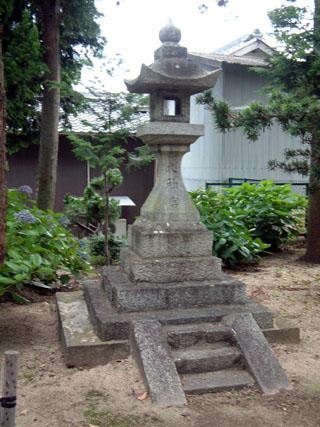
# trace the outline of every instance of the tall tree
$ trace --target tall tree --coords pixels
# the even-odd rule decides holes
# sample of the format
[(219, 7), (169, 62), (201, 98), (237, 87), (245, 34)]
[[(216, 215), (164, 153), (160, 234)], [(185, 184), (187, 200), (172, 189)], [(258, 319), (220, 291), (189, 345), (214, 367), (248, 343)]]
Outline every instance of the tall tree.
[(6, 247), (6, 219), (7, 197), (6, 174), (6, 113), (5, 90), (4, 70), (3, 63), (3, 55), (2, 50), (4, 27), (4, 23), (10, 12), (12, 4), (9, 0), (6, 4), (0, 4), (0, 266), (4, 262)]
[(41, 120), (40, 137), (37, 200), (38, 207), (42, 209), (53, 209), (55, 194), (57, 170), (59, 135), (58, 133), (60, 101), (60, 85), (61, 81), (60, 62), (60, 0), (42, 0), (39, 4), (39, 15), (42, 28), (42, 33), (44, 48), (44, 58), (47, 69), (45, 76), (43, 95)]
[(238, 113), (234, 113), (226, 102), (215, 99), (209, 92), (199, 97), (199, 102), (204, 104), (212, 111), (217, 128), (224, 132), (242, 128), (249, 140), (256, 140), (261, 132), (272, 125), (275, 120), (281, 125), (282, 129), (291, 135), (300, 138), (303, 145), (301, 149), (297, 150), (288, 149), (285, 153), (285, 162), (271, 161), (270, 166), (309, 175), (309, 205), (307, 219), (307, 245), (304, 259), (309, 262), (320, 263), (320, 119), (320, 0), (314, 0), (314, 12), (313, 19), (309, 19), (306, 8), (297, 7), (292, 4), (296, 0), (288, 0), (289, 4), (274, 10), (269, 14), (274, 30), (274, 34), (281, 46), (280, 50), (274, 52), (266, 69), (258, 71), (266, 76), (269, 80), (269, 84), (266, 89), (269, 99), (267, 106), (256, 102)]
[(39, 207), (43, 209), (53, 208), (55, 196), (58, 152), (58, 132), (60, 101), (60, 96), (63, 92), (66, 101), (64, 105), (67, 110), (70, 106), (70, 98), (72, 91), (72, 84), (80, 78), (80, 72), (84, 62), (79, 50), (82, 49), (86, 55), (89, 49), (96, 56), (102, 52), (103, 40), (100, 36), (100, 28), (96, 21), (100, 15), (95, 7), (94, 0), (32, 0), (31, 5), (36, 12), (36, 16), (40, 27), (40, 33), (44, 51), (44, 61), (47, 68), (45, 76), (41, 117), (37, 201)]
[[(42, 99), (42, 92), (44, 84), (44, 75), (48, 68), (45, 63), (44, 52), (43, 32), (39, 13), (44, 4), (38, 0), (14, 0), (13, 9), (5, 24), (3, 45), (4, 63), (7, 98), (7, 150), (11, 153), (39, 141), (40, 118), (41, 114), (39, 104)], [(80, 80), (82, 66), (90, 61), (86, 57), (89, 50), (96, 56), (102, 51), (103, 40), (99, 35), (99, 26), (96, 20), (100, 16), (94, 5), (94, 0), (60, 0), (62, 11), (60, 15), (60, 60), (61, 64), (60, 105), (61, 120), (66, 127), (68, 123), (68, 117), (70, 113), (78, 112), (82, 105), (83, 96), (71, 87)]]
[(3, 70), (2, 49), (3, 28), (3, 24), (0, 24), (0, 265), (3, 263), (5, 255), (5, 228), (6, 206), (6, 172), (5, 170), (6, 160), (5, 128), (6, 124), (5, 101), (4, 76)]

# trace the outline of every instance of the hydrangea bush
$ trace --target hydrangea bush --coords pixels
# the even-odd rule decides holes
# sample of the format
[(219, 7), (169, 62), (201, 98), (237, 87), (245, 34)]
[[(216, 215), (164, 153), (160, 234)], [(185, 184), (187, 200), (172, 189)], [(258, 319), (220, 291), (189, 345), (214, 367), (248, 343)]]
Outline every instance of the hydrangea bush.
[(7, 230), (7, 251), (5, 263), (0, 268), (0, 296), (8, 291), (18, 298), (14, 291), (29, 283), (37, 283), (43, 286), (57, 279), (58, 270), (62, 269), (67, 274), (75, 274), (90, 267), (87, 259), (87, 255), (80, 246), (78, 240), (74, 238), (71, 232), (65, 228), (67, 219), (62, 214), (58, 214), (52, 211), (43, 211), (37, 208), (31, 199), (32, 191), (30, 187), (24, 186), (16, 190), (8, 190)]
[(212, 189), (192, 191), (191, 196), (199, 211), (201, 220), (214, 235), (213, 254), (221, 258), (226, 264), (233, 265), (241, 263), (249, 263), (257, 260), (260, 254), (267, 250), (276, 250), (282, 244), (295, 239), (299, 234), (304, 232), (305, 211), (307, 203), (306, 197), (300, 195), (293, 192), (290, 185), (279, 186), (270, 181), (262, 181), (258, 184), (245, 183), (238, 187), (226, 188), (219, 192)]

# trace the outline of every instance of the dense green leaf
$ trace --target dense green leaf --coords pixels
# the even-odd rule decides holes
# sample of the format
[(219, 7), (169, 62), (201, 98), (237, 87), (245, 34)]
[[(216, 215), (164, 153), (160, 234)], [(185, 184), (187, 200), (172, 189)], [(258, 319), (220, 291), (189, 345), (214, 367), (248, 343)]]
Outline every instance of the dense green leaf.
[(289, 185), (278, 186), (270, 181), (263, 181), (257, 185), (245, 183), (238, 187), (224, 189), (220, 192), (216, 192), (211, 189), (191, 192), (192, 198), (200, 213), (201, 219), (208, 229), (213, 232), (214, 237), (213, 248), (213, 254), (222, 258), (225, 263), (230, 264), (255, 261), (262, 252), (269, 248), (276, 249), (283, 243), (296, 238), (298, 234), (304, 232), (304, 219), (306, 203), (305, 197), (293, 193)]
[(90, 267), (86, 258), (85, 250), (81, 249), (79, 243), (67, 229), (62, 225), (64, 217), (51, 211), (42, 211), (35, 206), (34, 202), (17, 190), (9, 190), (8, 194), (7, 231), (7, 251), (5, 263), (0, 268), (0, 296), (10, 290), (10, 286), (15, 285), (20, 290), (24, 284), (42, 282), (38, 286), (47, 288), (50, 281), (58, 280), (57, 271), (62, 269), (72, 274)]

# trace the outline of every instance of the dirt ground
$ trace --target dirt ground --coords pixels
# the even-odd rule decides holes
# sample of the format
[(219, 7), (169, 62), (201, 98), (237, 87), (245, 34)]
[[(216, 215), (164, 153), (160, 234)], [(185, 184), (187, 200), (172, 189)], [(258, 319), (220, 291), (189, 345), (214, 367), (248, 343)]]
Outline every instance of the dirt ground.
[(131, 360), (116, 361), (108, 365), (86, 370), (65, 368), (63, 361), (57, 331), (57, 318), (52, 297), (30, 305), (17, 305), (7, 302), (0, 305), (0, 356), (6, 349), (18, 350), (20, 354), (17, 418), (17, 427), (143, 427), (172, 426), (223, 427), (289, 426), (294, 427), (320, 426), (320, 333), (319, 329), (320, 311), (320, 267), (300, 263), (297, 259), (302, 253), (302, 249), (292, 248), (284, 252), (264, 258), (259, 266), (246, 270), (228, 272), (246, 283), (248, 294), (257, 301), (266, 305), (276, 313), (300, 326), (302, 339), (300, 344), (277, 345), (273, 347), (294, 386), (293, 390), (270, 397), (262, 396), (255, 387), (237, 391), (190, 397), (188, 408), (159, 409), (153, 406), (149, 398), (144, 399), (144, 388)]

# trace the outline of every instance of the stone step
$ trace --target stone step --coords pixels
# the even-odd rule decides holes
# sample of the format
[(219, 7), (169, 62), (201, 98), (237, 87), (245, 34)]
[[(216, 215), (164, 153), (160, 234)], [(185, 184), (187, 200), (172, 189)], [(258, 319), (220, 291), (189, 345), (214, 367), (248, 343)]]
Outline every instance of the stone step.
[(208, 344), (171, 351), (178, 372), (181, 374), (199, 373), (213, 371), (230, 368), (241, 361), (241, 352), (236, 347), (226, 343), (218, 343), (214, 344)]
[(141, 321), (133, 321), (131, 325), (130, 334), (131, 353), (136, 363), (149, 394), (153, 402), (162, 407), (184, 405), (187, 403), (178, 373), (170, 352), (169, 346), (163, 333), (162, 326), (158, 321), (150, 320), (145, 320)]
[(233, 337), (231, 328), (220, 323), (200, 323), (196, 324), (172, 325), (165, 325), (163, 330), (167, 333), (168, 339), (168, 343), (175, 349), (186, 348), (201, 342), (213, 343), (221, 341), (231, 341)]
[(183, 388), (186, 394), (203, 394), (211, 392), (216, 392), (240, 388), (253, 385), (255, 382), (251, 375), (245, 370), (238, 368), (228, 369), (212, 372), (197, 374), (193, 374), (183, 375), (181, 378)]
[(285, 372), (281, 366), (277, 358), (265, 337), (250, 313), (238, 315), (231, 315), (224, 318), (223, 320), (227, 326), (231, 326), (235, 334), (235, 338), (238, 346), (242, 353), (245, 362), (248, 369), (256, 381), (262, 392), (269, 395), (274, 394), (281, 390), (291, 390), (292, 386)]

